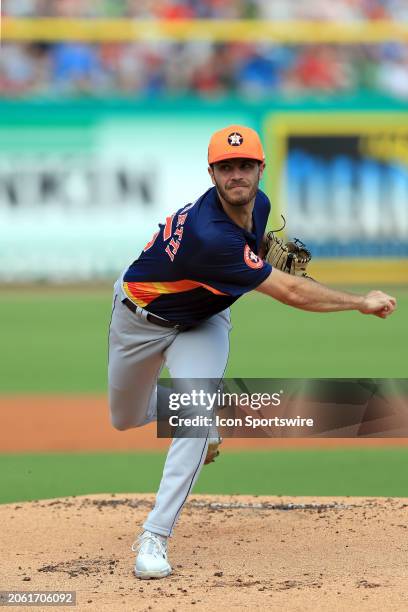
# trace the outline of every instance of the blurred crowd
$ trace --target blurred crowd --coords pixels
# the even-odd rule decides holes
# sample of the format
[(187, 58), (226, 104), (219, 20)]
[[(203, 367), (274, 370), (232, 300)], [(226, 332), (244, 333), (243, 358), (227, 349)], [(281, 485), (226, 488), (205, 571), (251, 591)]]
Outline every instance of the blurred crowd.
[[(305, 45), (281, 46), (266, 44), (191, 42), (152, 42), (87, 44), (71, 42), (54, 44), (36, 43), (3, 43), (0, 58), (0, 96), (101, 96), (120, 95), (132, 97), (193, 94), (209, 98), (218, 98), (230, 94), (255, 99), (267, 98), (278, 94), (291, 96), (306, 93), (348, 93), (358, 91), (382, 92), (408, 100), (408, 44), (344, 45)], [(203, 18), (315, 19), (341, 21), (386, 19), (408, 22), (408, 0), (309, 0), (303, 3), (296, 0), (3, 0), (1, 13), (5, 16), (107, 17), (159, 18), (165, 19), (198, 17)]]
[(269, 19), (309, 19), (350, 21), (350, 20), (383, 19), (408, 20), (408, 0), (308, 0), (303, 2), (299, 0), (3, 0), (2, 15), (23, 16), (101, 17), (121, 17), (173, 19), (178, 18), (199, 18), (230, 19), (250, 18)]

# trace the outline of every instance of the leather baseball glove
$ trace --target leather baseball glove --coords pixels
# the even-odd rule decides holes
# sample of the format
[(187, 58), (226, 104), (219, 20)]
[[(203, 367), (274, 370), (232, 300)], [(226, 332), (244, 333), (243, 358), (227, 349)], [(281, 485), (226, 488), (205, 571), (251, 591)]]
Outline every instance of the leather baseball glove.
[[(307, 267), (312, 258), (311, 253), (303, 242), (296, 238), (286, 243), (281, 239), (276, 236), (274, 231), (267, 233), (265, 246), (266, 252), (264, 259), (274, 267), (292, 275), (300, 276), (310, 278), (307, 273)], [(283, 215), (284, 224), (286, 224)], [(285, 225), (281, 229), (276, 231), (280, 231)]]

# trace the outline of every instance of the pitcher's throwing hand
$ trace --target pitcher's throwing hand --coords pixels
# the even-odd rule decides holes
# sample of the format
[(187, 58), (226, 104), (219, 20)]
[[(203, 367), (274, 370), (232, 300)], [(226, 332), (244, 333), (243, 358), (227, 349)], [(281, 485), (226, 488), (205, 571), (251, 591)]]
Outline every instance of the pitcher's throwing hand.
[(389, 295), (378, 290), (374, 290), (369, 292), (363, 299), (362, 307), (360, 309), (361, 314), (372, 314), (381, 318), (386, 318), (393, 313), (397, 306), (396, 302), (396, 298)]

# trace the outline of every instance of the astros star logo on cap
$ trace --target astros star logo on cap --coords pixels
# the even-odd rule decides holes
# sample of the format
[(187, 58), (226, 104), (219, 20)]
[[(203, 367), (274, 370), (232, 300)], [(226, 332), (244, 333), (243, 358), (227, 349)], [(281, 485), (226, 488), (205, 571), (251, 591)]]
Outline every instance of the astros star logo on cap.
[(243, 139), (242, 135), (237, 132), (233, 132), (235, 133), (231, 133), (228, 137), (228, 141), (231, 146), (239, 146), (243, 143)]
[(224, 160), (241, 158), (246, 159), (253, 159), (263, 163), (265, 159), (265, 157), (261, 141), (256, 131), (248, 127), (236, 124), (232, 124), (214, 133), (211, 137), (208, 149), (208, 163), (211, 165)]

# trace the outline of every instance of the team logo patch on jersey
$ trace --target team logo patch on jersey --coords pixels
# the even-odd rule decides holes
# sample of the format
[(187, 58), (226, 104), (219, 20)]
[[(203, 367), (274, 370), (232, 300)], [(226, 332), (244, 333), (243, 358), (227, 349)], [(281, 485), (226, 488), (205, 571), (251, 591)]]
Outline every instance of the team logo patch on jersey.
[(243, 136), (237, 132), (233, 132), (235, 133), (231, 133), (228, 137), (228, 141), (231, 146), (239, 146), (243, 144)]
[(257, 269), (262, 268), (264, 264), (263, 260), (259, 257), (250, 249), (249, 245), (245, 245), (244, 254), (244, 260), (247, 265), (251, 268), (253, 269)]

